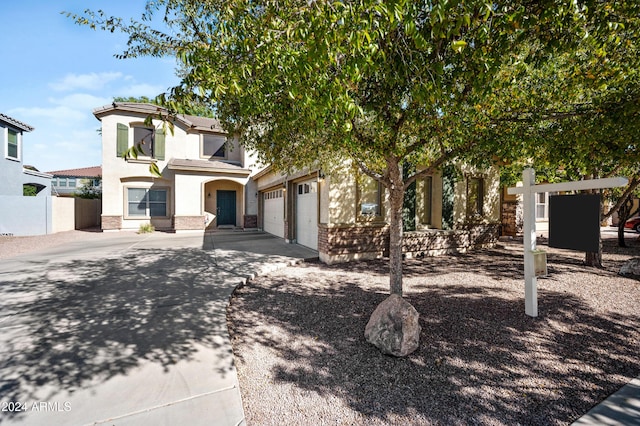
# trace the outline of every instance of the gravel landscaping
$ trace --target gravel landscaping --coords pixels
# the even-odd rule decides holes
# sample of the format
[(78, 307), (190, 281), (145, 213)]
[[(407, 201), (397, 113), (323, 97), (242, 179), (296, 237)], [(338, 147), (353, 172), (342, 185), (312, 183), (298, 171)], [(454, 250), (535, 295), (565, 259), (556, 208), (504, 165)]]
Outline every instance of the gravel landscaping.
[(604, 270), (583, 267), (583, 253), (549, 249), (549, 277), (538, 280), (540, 317), (533, 319), (524, 314), (522, 246), (515, 243), (463, 255), (408, 260), (405, 264), (405, 297), (419, 312), (422, 331), (419, 349), (405, 358), (386, 356), (364, 340), (364, 328), (373, 309), (388, 296), (387, 260), (331, 265), (308, 263), (279, 270), (255, 279), (236, 290), (227, 311), (247, 425), (339, 424), (394, 425), (547, 425), (571, 423), (640, 373), (640, 280), (616, 275), (624, 260), (640, 255), (640, 240), (628, 240), (629, 249), (618, 249), (615, 240), (604, 241)]

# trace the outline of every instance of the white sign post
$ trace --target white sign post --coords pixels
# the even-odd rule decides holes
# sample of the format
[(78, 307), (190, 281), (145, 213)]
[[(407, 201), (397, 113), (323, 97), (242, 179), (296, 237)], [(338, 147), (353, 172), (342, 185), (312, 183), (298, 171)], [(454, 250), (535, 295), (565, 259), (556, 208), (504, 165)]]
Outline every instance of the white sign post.
[(626, 186), (628, 182), (627, 178), (622, 177), (566, 182), (554, 184), (543, 184), (535, 185), (535, 171), (531, 168), (526, 168), (523, 172), (523, 187), (508, 187), (508, 194), (523, 194), (523, 200), (524, 267), (525, 277), (525, 313), (532, 317), (538, 317), (537, 288), (537, 280), (534, 268), (534, 253), (536, 249), (535, 204), (535, 194), (539, 193), (608, 188)]

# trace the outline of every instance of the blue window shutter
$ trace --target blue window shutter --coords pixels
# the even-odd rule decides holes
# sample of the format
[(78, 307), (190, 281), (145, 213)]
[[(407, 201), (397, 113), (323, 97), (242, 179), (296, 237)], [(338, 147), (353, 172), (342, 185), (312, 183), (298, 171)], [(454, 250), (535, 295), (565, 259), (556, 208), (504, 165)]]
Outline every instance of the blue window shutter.
[(117, 157), (123, 157), (123, 153), (128, 149), (128, 126), (119, 122), (117, 125)]

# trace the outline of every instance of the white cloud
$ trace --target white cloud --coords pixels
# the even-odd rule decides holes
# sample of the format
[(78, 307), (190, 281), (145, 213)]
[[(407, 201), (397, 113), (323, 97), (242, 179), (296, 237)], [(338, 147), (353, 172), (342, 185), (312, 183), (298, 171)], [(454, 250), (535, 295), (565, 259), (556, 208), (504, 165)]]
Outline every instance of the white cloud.
[(151, 98), (155, 97), (166, 90), (166, 88), (158, 85), (154, 85), (143, 83), (139, 84), (132, 84), (126, 87), (119, 88), (117, 96), (128, 97), (136, 97), (145, 96)]
[(93, 90), (100, 90), (110, 82), (124, 77), (121, 72), (103, 72), (99, 73), (79, 74), (68, 73), (63, 79), (48, 85), (54, 90), (59, 91), (70, 91), (78, 89)]
[(95, 108), (112, 103), (112, 98), (101, 97), (82, 93), (76, 93), (60, 98), (49, 98), (48, 101), (53, 104), (84, 111), (91, 111)]
[(57, 122), (70, 122), (82, 120), (86, 117), (86, 113), (82, 111), (71, 108), (67, 106), (60, 105), (52, 108), (35, 107), (31, 108), (16, 108), (9, 111), (16, 116), (25, 117), (24, 121), (28, 122), (30, 118), (31, 120), (39, 118)]

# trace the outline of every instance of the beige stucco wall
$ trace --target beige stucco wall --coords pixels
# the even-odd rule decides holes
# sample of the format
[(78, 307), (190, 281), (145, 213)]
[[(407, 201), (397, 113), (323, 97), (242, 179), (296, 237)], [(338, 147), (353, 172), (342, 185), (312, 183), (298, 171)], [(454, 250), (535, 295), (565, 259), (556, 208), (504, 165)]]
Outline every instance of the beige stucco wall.
[[(467, 196), (467, 177), (484, 177), (484, 183), (483, 215), (479, 223), (498, 223), (500, 220), (500, 183), (499, 168), (493, 167), (482, 170), (469, 165), (458, 165), (461, 176), (456, 182), (455, 187), (454, 210), (454, 227), (466, 224), (468, 223), (466, 210)], [(478, 224), (478, 221), (473, 222)]]
[(67, 231), (75, 229), (75, 198), (71, 197), (51, 197), (52, 207), (52, 233)]
[[(199, 149), (199, 135), (189, 135), (180, 127), (174, 125), (173, 134), (167, 129), (165, 139), (165, 160), (156, 163), (164, 178), (156, 178), (152, 176), (149, 170), (150, 161), (143, 159), (126, 161), (121, 157), (117, 157), (117, 124), (121, 123), (129, 126), (129, 146), (133, 146), (133, 131), (132, 124), (144, 121), (145, 116), (128, 113), (128, 115), (109, 115), (102, 118), (102, 167), (103, 171), (102, 182), (103, 191), (102, 196), (102, 216), (123, 216), (122, 228), (127, 229), (138, 229), (141, 223), (150, 223), (149, 219), (133, 219), (127, 218), (125, 213), (126, 187), (150, 188), (155, 187), (168, 188), (171, 195), (176, 191), (172, 183), (173, 174), (166, 168), (168, 162), (172, 157), (183, 158), (189, 150)], [(173, 197), (168, 194), (168, 218), (155, 218), (152, 222), (158, 229), (171, 228), (171, 216), (175, 211), (175, 207), (171, 201)], [(154, 120), (153, 124), (157, 127), (162, 127), (162, 121)]]
[[(243, 221), (244, 208), (248, 205), (257, 212), (257, 204), (255, 193), (251, 204), (245, 201), (247, 197), (242, 187), (250, 180), (245, 177), (224, 176), (216, 177), (209, 174), (204, 175), (192, 172), (169, 170), (167, 166), (171, 158), (201, 160), (201, 151), (202, 135), (194, 133), (190, 133), (177, 124), (171, 130), (165, 126), (165, 159), (155, 161), (162, 174), (162, 178), (154, 178), (149, 171), (151, 159), (142, 157), (126, 160), (116, 155), (117, 141), (117, 124), (122, 123), (129, 127), (129, 146), (133, 145), (133, 125), (142, 123), (147, 116), (141, 114), (121, 112), (101, 117), (102, 129), (103, 151), (102, 155), (103, 175), (103, 201), (102, 216), (123, 216), (122, 228), (127, 229), (136, 229), (143, 223), (149, 223), (150, 219), (126, 218), (126, 188), (131, 187), (145, 188), (160, 187), (168, 189), (168, 218), (155, 218), (150, 222), (159, 229), (171, 229), (173, 215), (192, 217), (203, 215), (207, 208), (212, 208), (215, 214), (215, 206), (205, 206), (205, 185), (217, 179), (228, 181), (226, 185), (238, 192), (237, 207), (237, 224), (241, 225)], [(236, 162), (246, 168), (252, 168), (252, 172), (256, 172), (256, 157), (246, 152), (234, 137), (232, 147), (228, 152), (226, 160)], [(157, 128), (163, 128), (164, 124), (159, 120), (153, 120), (153, 125)]]
[(352, 224), (356, 223), (357, 202), (356, 191), (356, 182), (355, 175), (347, 168), (337, 171), (326, 178), (326, 191), (327, 205), (325, 220), (321, 222), (331, 225), (346, 224)]
[(53, 233), (99, 226), (100, 199), (85, 199), (74, 197), (51, 197), (52, 207), (52, 231)]

